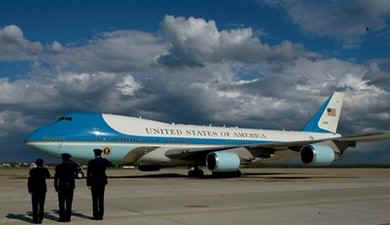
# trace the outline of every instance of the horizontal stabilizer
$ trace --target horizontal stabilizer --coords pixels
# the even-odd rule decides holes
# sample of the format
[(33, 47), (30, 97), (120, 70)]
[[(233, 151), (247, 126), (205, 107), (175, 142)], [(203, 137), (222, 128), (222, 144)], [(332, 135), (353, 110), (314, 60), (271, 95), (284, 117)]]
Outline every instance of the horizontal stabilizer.
[(390, 133), (369, 133), (367, 134), (362, 134), (350, 136), (346, 136), (338, 138), (337, 141), (347, 141), (362, 142), (377, 141), (382, 140), (386, 140), (390, 139)]

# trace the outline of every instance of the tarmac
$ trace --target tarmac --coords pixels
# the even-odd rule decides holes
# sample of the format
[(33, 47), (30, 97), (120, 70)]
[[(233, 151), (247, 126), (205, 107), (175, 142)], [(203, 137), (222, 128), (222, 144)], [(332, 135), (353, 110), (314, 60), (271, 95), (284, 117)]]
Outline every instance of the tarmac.
[[(301, 225), (310, 224), (319, 225), (323, 224), (358, 225), (381, 225), (390, 224), (390, 169), (361, 168), (357, 169), (323, 168), (299, 169), (290, 169), (259, 168), (255, 169), (242, 169), (243, 176), (238, 178), (213, 178), (209, 175), (202, 179), (186, 177), (187, 169), (167, 169), (155, 172), (141, 172), (134, 169), (112, 169), (108, 171), (109, 177), (109, 184), (106, 189), (105, 204), (105, 216), (103, 221), (97, 221), (91, 220), (91, 195), (84, 179), (78, 180), (74, 196), (72, 221), (68, 224), (121, 224), (149, 225), (153, 224), (166, 225), (200, 225), (219, 224), (223, 225), (258, 224), (272, 225), (276, 224)], [(28, 169), (0, 169), (0, 225), (17, 224), (31, 224), (31, 204), (26, 185)], [(59, 224), (58, 219), (57, 195), (53, 188), (53, 182), (51, 178), (48, 182), (48, 191), (46, 201), (44, 224)]]

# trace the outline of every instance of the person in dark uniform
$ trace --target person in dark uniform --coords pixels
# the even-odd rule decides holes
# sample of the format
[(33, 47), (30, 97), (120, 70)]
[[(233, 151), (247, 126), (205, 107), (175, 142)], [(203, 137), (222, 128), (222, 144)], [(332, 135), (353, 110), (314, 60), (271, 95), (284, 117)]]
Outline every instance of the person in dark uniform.
[(29, 174), (28, 183), (28, 190), (31, 195), (32, 202), (33, 222), (33, 223), (37, 224), (41, 224), (44, 216), (44, 207), (46, 194), (47, 190), (46, 181), (47, 178), (50, 178), (50, 174), (47, 168), (44, 168), (42, 159), (38, 158), (36, 161), (36, 165), (37, 167), (30, 170)]
[(71, 155), (67, 153), (61, 154), (63, 162), (56, 166), (55, 172), (54, 183), (55, 189), (58, 193), (59, 209), (59, 222), (67, 222), (71, 221), (72, 207), (73, 195), (75, 187), (75, 178), (77, 174), (78, 168), (78, 164), (77, 164), (71, 160)]
[(108, 160), (101, 157), (102, 150), (98, 149), (94, 149), (95, 159), (91, 160), (88, 164), (87, 177), (87, 186), (91, 189), (93, 204), (93, 219), (98, 220), (102, 220), (104, 213), (104, 195), (105, 187), (107, 183), (106, 168), (112, 166), (112, 163)]

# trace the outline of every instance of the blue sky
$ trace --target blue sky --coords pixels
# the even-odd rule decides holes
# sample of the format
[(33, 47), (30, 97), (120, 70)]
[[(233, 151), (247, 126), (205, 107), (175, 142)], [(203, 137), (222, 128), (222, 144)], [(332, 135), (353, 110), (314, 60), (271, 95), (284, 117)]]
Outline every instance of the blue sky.
[[(192, 16), (217, 21), (219, 29), (226, 29), (238, 27), (249, 27), (267, 34), (263, 40), (268, 43), (275, 44), (285, 40), (301, 43), (308, 49), (331, 56), (336, 55), (345, 59), (355, 58), (361, 61), (372, 58), (386, 56), (390, 46), (386, 41), (390, 37), (380, 35), (385, 31), (389, 31), (388, 28), (377, 30), (368, 24), (361, 23), (361, 30), (366, 33), (362, 38), (362, 45), (354, 49), (345, 49), (341, 51), (343, 43), (341, 39), (306, 32), (302, 27), (292, 21), (284, 9), (259, 1), (236, 1), (230, 0), (222, 1), (209, 1), (205, 4), (193, 1), (154, 1), (150, 0), (140, 1), (121, 1), (114, 3), (103, 1), (87, 1), (40, 1), (36, 2), (26, 1), (3, 1), (0, 18), (2, 26), (13, 24), (18, 25), (30, 40), (38, 40), (44, 43), (50, 43), (55, 40), (65, 44), (79, 44), (87, 41), (100, 33), (121, 30), (133, 29), (148, 32), (158, 32), (160, 23), (165, 15), (171, 15), (188, 17)], [(345, 1), (351, 4), (354, 1)], [(389, 22), (388, 16), (384, 19)], [(322, 21), (328, 18), (321, 18)], [(365, 28), (369, 28), (368, 33)]]
[[(294, 0), (201, 1), (146, 1), (3, 1), (0, 10), (0, 126), (0, 141), (6, 148), (5, 159), (18, 159), (18, 153), (27, 151), (26, 161), (38, 156), (23, 147), (23, 136), (34, 129), (56, 118), (59, 114), (71, 111), (100, 111), (130, 115), (143, 115), (151, 119), (189, 123), (200, 123), (228, 124), (253, 127), (299, 129), (326, 96), (337, 90), (346, 92), (346, 107), (339, 130), (345, 133), (388, 130), (389, 106), (390, 38), (390, 3), (386, 0), (365, 1), (361, 0), (334, 1)], [(384, 145), (359, 148), (359, 157), (352, 157), (351, 162), (359, 162), (371, 154), (367, 149), (374, 148), (384, 157), (369, 157), (371, 162), (382, 162), (390, 158), (383, 151)], [(99, 88), (112, 91), (103, 94), (99, 92)]]

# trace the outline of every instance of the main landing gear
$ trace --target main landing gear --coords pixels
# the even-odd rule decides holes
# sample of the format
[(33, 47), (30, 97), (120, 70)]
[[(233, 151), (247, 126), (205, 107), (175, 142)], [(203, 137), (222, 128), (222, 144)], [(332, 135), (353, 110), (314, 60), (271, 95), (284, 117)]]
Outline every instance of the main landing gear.
[(85, 175), (82, 169), (80, 168), (82, 167), (78, 167), (76, 176), (78, 179), (82, 179), (85, 178)]
[(191, 177), (203, 177), (204, 175), (203, 169), (202, 171), (198, 166), (194, 166), (196, 167), (191, 167), (189, 171), (188, 172), (188, 176)]

